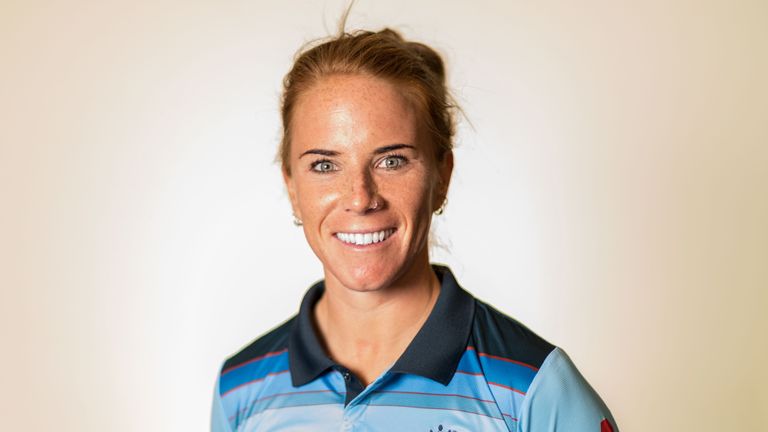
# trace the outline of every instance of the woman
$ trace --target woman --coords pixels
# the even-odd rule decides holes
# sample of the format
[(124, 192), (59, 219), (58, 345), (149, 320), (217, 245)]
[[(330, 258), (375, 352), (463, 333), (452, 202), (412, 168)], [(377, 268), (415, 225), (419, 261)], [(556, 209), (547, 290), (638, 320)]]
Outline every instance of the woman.
[(460, 288), (449, 269), (429, 264), (428, 239), (432, 213), (442, 213), (453, 167), (452, 139), (453, 129), (452, 105), (445, 89), (443, 63), (438, 54), (423, 44), (405, 41), (393, 30), (345, 34), (303, 52), (285, 78), (282, 113), (284, 135), (280, 152), (284, 178), (293, 207), (295, 223), (302, 226), (309, 245), (323, 264), (325, 279), (309, 289), (296, 316), (260, 338), (225, 362), (218, 380), (211, 428), (216, 431), (336, 430), (481, 431), (616, 431), (610, 412), (561, 350), (545, 341), (519, 323), (479, 301)]

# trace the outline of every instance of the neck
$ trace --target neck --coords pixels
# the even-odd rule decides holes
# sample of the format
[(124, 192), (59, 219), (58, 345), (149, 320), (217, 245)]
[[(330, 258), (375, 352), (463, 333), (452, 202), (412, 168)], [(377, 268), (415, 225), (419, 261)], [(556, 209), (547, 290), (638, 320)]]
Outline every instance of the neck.
[(351, 370), (367, 385), (399, 358), (428, 317), (439, 295), (440, 285), (425, 255), (424, 260), (419, 260), (400, 278), (392, 285), (374, 291), (359, 292), (332, 284), (326, 286), (326, 291), (316, 305), (315, 316), (318, 329), (330, 357)]

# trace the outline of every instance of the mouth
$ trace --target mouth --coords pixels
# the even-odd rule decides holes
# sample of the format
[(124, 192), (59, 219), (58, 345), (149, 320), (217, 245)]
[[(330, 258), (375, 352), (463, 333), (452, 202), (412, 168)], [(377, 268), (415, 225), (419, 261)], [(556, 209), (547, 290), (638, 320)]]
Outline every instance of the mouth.
[(395, 228), (388, 228), (380, 231), (362, 232), (347, 233), (343, 232), (339, 232), (333, 235), (343, 243), (356, 246), (366, 246), (383, 242), (392, 236), (396, 230)]

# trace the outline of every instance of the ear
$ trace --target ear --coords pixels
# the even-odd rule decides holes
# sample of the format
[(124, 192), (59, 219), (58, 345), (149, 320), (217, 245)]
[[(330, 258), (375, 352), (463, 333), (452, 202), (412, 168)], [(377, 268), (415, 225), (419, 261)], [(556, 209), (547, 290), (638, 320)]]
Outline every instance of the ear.
[(446, 199), (454, 165), (453, 151), (449, 150), (443, 155), (443, 159), (437, 162), (437, 166), (438, 182), (435, 189), (435, 199), (433, 205), (434, 206), (433, 211), (436, 211), (443, 203)]
[(302, 219), (297, 203), (296, 194), (295, 183), (292, 176), (284, 166), (282, 170), (283, 179), (289, 196), (293, 213), (294, 216), (300, 219)]

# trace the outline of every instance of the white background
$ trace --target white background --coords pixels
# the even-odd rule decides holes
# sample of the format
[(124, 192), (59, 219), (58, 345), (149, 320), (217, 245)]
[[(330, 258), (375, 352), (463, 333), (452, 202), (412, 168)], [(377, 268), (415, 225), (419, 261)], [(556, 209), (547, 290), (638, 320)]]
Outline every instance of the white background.
[[(442, 51), (448, 64), (450, 83), (470, 122), (461, 120), (449, 207), (435, 230), (445, 248), (436, 250), (434, 260), (450, 264), (463, 286), (565, 349), (606, 401), (624, 431), (768, 430), (768, 122), (768, 5), (761, 1), (359, 1), (350, 18), (349, 28), (391, 26)], [(305, 289), (321, 276), (321, 268), (295, 227), (274, 157), (280, 133), (278, 114), (280, 84), (296, 50), (306, 41), (334, 32), (344, 1), (1, 1), (0, 17), (0, 429), (36, 431), (206, 431), (216, 370), (225, 357), (294, 313)]]

